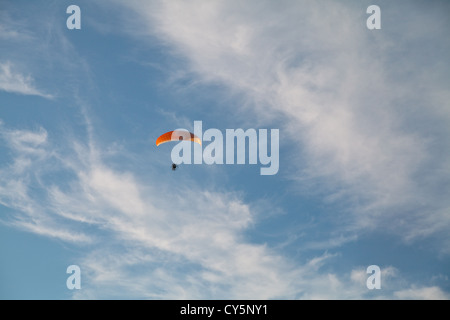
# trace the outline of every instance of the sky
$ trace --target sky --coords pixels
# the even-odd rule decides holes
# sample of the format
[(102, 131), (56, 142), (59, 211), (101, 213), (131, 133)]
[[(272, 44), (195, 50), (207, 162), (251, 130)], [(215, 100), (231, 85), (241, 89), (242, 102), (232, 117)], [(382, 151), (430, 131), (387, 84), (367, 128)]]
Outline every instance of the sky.
[[(255, 0), (129, 1), (16, 1), (0, 0), (0, 299), (450, 299), (450, 66), (449, 1), (288, 1)], [(229, 129), (279, 129), (279, 171), (274, 175), (261, 175), (259, 164), (197, 164), (182, 164), (172, 172), (171, 152), (178, 141), (155, 146), (158, 135), (179, 128), (194, 131), (194, 121), (201, 121), (203, 131), (212, 128), (224, 133)], [(369, 289), (367, 268), (373, 264), (381, 268), (380, 289)], [(381, 29), (368, 29), (369, 5), (379, 5)], [(68, 266), (79, 266), (81, 289), (67, 287)], [(73, 11), (66, 12), (70, 4), (80, 7), (80, 30), (66, 27)]]

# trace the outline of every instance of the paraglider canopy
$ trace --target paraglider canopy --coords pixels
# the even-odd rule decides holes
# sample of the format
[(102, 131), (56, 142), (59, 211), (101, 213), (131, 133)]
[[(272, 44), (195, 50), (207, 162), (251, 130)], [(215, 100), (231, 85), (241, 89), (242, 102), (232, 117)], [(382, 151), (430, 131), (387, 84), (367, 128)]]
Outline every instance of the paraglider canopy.
[(159, 136), (156, 141), (156, 145), (158, 146), (163, 143), (170, 141), (179, 141), (183, 140), (186, 141), (190, 141), (198, 143), (201, 145), (201, 141), (197, 136), (190, 132), (182, 130), (173, 130), (175, 131), (170, 131)]

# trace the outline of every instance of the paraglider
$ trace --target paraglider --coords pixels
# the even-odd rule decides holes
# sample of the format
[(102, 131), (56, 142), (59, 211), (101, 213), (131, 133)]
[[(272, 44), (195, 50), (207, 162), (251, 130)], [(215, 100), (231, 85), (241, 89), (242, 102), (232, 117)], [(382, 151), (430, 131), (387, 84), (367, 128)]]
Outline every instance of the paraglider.
[[(171, 157), (172, 163), (176, 166), (172, 166), (172, 170), (176, 169), (182, 164), (193, 164), (198, 165), (203, 163), (208, 165), (217, 164), (258, 164), (258, 158), (261, 165), (260, 172), (261, 175), (276, 175), (279, 169), (279, 129), (257, 129), (250, 128), (244, 131), (242, 128), (234, 129), (226, 129), (225, 132), (214, 128), (210, 128), (204, 131), (202, 125), (202, 121), (194, 121), (193, 130), (194, 134), (185, 129), (178, 129), (167, 132), (158, 137), (156, 141), (157, 146), (166, 142), (173, 141), (179, 141), (172, 147)], [(203, 141), (207, 144), (203, 147)]]
[[(163, 143), (171, 141), (185, 141), (183, 140), (195, 142), (201, 145), (202, 144), (200, 138), (193, 134), (193, 133), (183, 130), (173, 130), (175, 131), (170, 131), (163, 134), (157, 138), (156, 142), (156, 146), (158, 146)], [(172, 171), (175, 171), (178, 167), (178, 165), (174, 163), (171, 164)]]

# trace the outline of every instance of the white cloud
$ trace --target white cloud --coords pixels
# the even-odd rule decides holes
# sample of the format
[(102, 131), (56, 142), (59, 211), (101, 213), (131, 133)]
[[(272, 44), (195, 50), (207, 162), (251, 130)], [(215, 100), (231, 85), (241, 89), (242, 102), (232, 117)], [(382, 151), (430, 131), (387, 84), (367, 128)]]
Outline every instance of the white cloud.
[(450, 296), (437, 286), (432, 286), (434, 287), (413, 288), (402, 290), (397, 291), (393, 294), (399, 299), (406, 300), (410, 299), (415, 300), (446, 300), (450, 299)]
[[(321, 268), (338, 255), (326, 253), (297, 265), (268, 246), (247, 241), (244, 234), (258, 219), (256, 210), (236, 194), (203, 189), (188, 180), (171, 183), (157, 174), (146, 175), (139, 171), (122, 171), (100, 157), (106, 155), (93, 140), (93, 129), (85, 113), (89, 134), (88, 146), (68, 140), (68, 149), (58, 150), (48, 142), (47, 131), (2, 131), (15, 153), (11, 166), (1, 167), (0, 202), (15, 211), (15, 225), (39, 234), (81, 244), (94, 243), (97, 251), (87, 246), (80, 263), (87, 286), (74, 295), (79, 298), (92, 298), (133, 296), (147, 298), (360, 298), (368, 295), (360, 270), (346, 274), (337, 274)], [(413, 176), (428, 157), (423, 154), (428, 146), (422, 135), (401, 129), (402, 119), (384, 103), (378, 108), (367, 107), (364, 103), (391, 85), (377, 68), (386, 66), (373, 57), (361, 31), (351, 33), (352, 14), (342, 6), (326, 2), (333, 10), (324, 11), (314, 4), (304, 2), (287, 9), (278, 5), (265, 8), (272, 2), (244, 3), (238, 10), (227, 2), (170, 2), (154, 4), (149, 10), (142, 1), (134, 7), (163, 39), (189, 59), (192, 70), (204, 80), (221, 81), (233, 89), (245, 91), (251, 99), (271, 108), (258, 114), (282, 113), (289, 119), (285, 127), (308, 153), (307, 178), (324, 178), (335, 199), (351, 194), (369, 201), (357, 221), (363, 226), (382, 224), (392, 207), (402, 206), (414, 196), (422, 200), (429, 188), (417, 195)], [(433, 211), (424, 231), (407, 220), (413, 239), (420, 230), (428, 235), (448, 226), (445, 214), (437, 218)], [(1, 73), (23, 91), (33, 92), (32, 79), (8, 70)], [(336, 246), (358, 237), (345, 235), (322, 243)], [(70, 178), (46, 183), (46, 176), (66, 172)], [(360, 69), (370, 74), (373, 83), (366, 83)], [(397, 290), (397, 296), (411, 295), (408, 290)], [(348, 53), (348, 47), (362, 51)], [(260, 118), (270, 124), (270, 116)], [(389, 176), (389, 181), (382, 180), (383, 174)], [(256, 103), (255, 111), (262, 111)]]
[[(178, 1), (145, 3), (140, 1), (131, 1), (125, 4), (139, 16), (149, 35), (156, 36), (188, 61), (189, 71), (202, 81), (220, 83), (241, 93), (254, 102), (252, 118), (270, 124), (275, 113), (284, 114), (283, 133), (295, 142), (293, 149), (303, 168), (298, 175), (302, 186), (308, 181), (309, 192), (315, 191), (330, 200), (345, 202), (354, 209), (345, 228), (359, 230), (382, 230), (395, 233), (407, 241), (414, 241), (434, 234), (446, 238), (443, 250), (448, 252), (449, 244), (448, 233), (443, 232), (450, 228), (450, 216), (443, 214), (449, 203), (442, 190), (448, 190), (449, 167), (439, 159), (450, 153), (448, 142), (449, 113), (442, 108), (450, 103), (446, 91), (445, 76), (450, 67), (444, 55), (436, 55), (434, 60), (412, 53), (423, 49), (431, 34), (436, 39), (447, 39), (444, 31), (434, 27), (434, 20), (445, 21), (446, 16), (438, 13), (433, 16), (420, 13), (420, 6), (414, 3), (407, 7), (420, 23), (400, 21), (398, 25), (390, 21), (391, 29), (376, 33), (365, 28), (366, 12), (359, 7), (330, 1), (289, 3), (285, 6), (268, 1), (237, 3), (226, 1)], [(390, 17), (399, 18), (403, 15), (403, 8), (392, 6)], [(435, 44), (446, 52), (450, 46), (448, 41), (436, 40)], [(235, 112), (248, 113), (248, 108), (237, 105)], [(407, 37), (399, 39), (398, 28), (402, 28)], [(427, 82), (423, 82), (423, 73), (428, 74)], [(428, 119), (429, 125), (423, 125), (423, 118)], [(142, 26), (138, 34), (142, 40)], [(421, 32), (416, 34), (419, 24)]]
[[(365, 285), (367, 277), (362, 267), (347, 273), (337, 274), (327, 269), (340, 254), (326, 252), (300, 263), (295, 263), (265, 244), (251, 243), (246, 240), (245, 233), (258, 219), (258, 212), (234, 193), (201, 190), (191, 181), (182, 179), (175, 185), (156, 176), (141, 178), (133, 172), (121, 172), (106, 164), (99, 155), (104, 154), (92, 140), (86, 147), (79, 143), (69, 142), (73, 149), (58, 150), (49, 141), (47, 130), (41, 129), (34, 131), (5, 129), (2, 124), (2, 138), (15, 137), (16, 142), (27, 143), (27, 149), (19, 143), (10, 143), (9, 147), (15, 150), (15, 157), (32, 160), (33, 164), (20, 171), (9, 170), (8, 166), (0, 167), (0, 203), (14, 211), (14, 215), (2, 216), (2, 222), (41, 235), (82, 246), (83, 252), (77, 263), (83, 270), (83, 289), (74, 293), (74, 298), (86, 299), (111, 298), (188, 299), (297, 299), (356, 299), (367, 298), (442, 297), (446, 294), (438, 288), (426, 290), (402, 290), (404, 285), (383, 285), (387, 290), (371, 296)], [(399, 277), (397, 270), (390, 266), (382, 268), (382, 281)], [(46, 184), (46, 177), (62, 171), (73, 178)], [(43, 154), (38, 157), (29, 148), (41, 148)], [(394, 288), (398, 289), (395, 295), (391, 292)], [(42, 165), (49, 162), (50, 166)]]
[(52, 95), (45, 93), (38, 89), (34, 85), (34, 79), (28, 75), (26, 76), (18, 72), (14, 72), (14, 66), (8, 62), (0, 63), (0, 90), (8, 92), (26, 95), (34, 95), (49, 99), (53, 99)]
[[(132, 254), (140, 248), (158, 253), (154, 256), (157, 271), (164, 274), (167, 281), (159, 281), (146, 288), (146, 292), (164, 292), (156, 295), (160, 298), (173, 298), (178, 295), (176, 288), (181, 276), (177, 270), (161, 271), (158, 266), (169, 264), (175, 259), (178, 266), (192, 267), (200, 270), (189, 273), (194, 283), (186, 284), (195, 289), (186, 291), (195, 295), (198, 286), (205, 286), (205, 292), (198, 292), (200, 298), (216, 294), (206, 287), (232, 287), (227, 294), (232, 296), (269, 298), (274, 295), (281, 295), (289, 285), (287, 281), (282, 279), (283, 259), (264, 246), (248, 244), (241, 241), (240, 234), (252, 220), (248, 206), (232, 195), (222, 194), (162, 185), (158, 188), (142, 186), (129, 176), (127, 182), (121, 174), (108, 170), (93, 168), (94, 173), (86, 180), (82, 179), (81, 183), (83, 191), (78, 202), (86, 203), (92, 208), (97, 208), (101, 223), (128, 247)], [(114, 286), (130, 286), (119, 282), (121, 278), (130, 279), (126, 266), (130, 261), (116, 261), (116, 269), (122, 276), (111, 278)], [(93, 280), (104, 277), (94, 271), (112, 268), (98, 263), (97, 254), (92, 260), (88, 257), (83, 263), (94, 272)], [(144, 273), (138, 280), (138, 287), (150, 281), (140, 281), (148, 276), (155, 280), (156, 274)], [(102, 255), (109, 261), (119, 254), (113, 249), (108, 253)], [(136, 265), (147, 263), (146, 257), (140, 258), (136, 256)], [(204, 276), (205, 272), (210, 275), (217, 275), (216, 279)], [(135, 285), (127, 289), (136, 293), (143, 290), (134, 291)], [(139, 190), (146, 190), (145, 195), (141, 196)], [(262, 279), (266, 280), (261, 284)]]
[(13, 29), (8, 26), (9, 25), (0, 24), (0, 39), (7, 40), (16, 40), (25, 39), (29, 37), (28, 35)]
[[(286, 260), (264, 245), (247, 243), (243, 238), (243, 233), (254, 220), (252, 209), (234, 194), (202, 190), (187, 181), (178, 185), (167, 184), (163, 182), (144, 184), (132, 172), (120, 172), (105, 165), (99, 157), (100, 152), (92, 141), (87, 148), (78, 143), (72, 143), (76, 148), (72, 150), (57, 150), (48, 141), (46, 131), (7, 130), (2, 128), (2, 137), (7, 140), (17, 159), (30, 159), (33, 164), (18, 171), (8, 170), (8, 166), (1, 168), (0, 199), (2, 204), (13, 210), (14, 214), (2, 218), (3, 222), (34, 233), (82, 245), (93, 243), (100, 245), (104, 238), (108, 240), (101, 251), (88, 251), (82, 262), (86, 277), (92, 288), (83, 290), (83, 297), (100, 297), (109, 295), (108, 289), (101, 289), (102, 285), (114, 290), (113, 294), (121, 296), (142, 293), (142, 297), (176, 298), (181, 296), (190, 297), (226, 296), (267, 298), (284, 295), (294, 290), (287, 276), (293, 271)], [(73, 177), (70, 181), (48, 183), (46, 178), (63, 171)], [(151, 267), (151, 272), (135, 277), (129, 270), (143, 265)], [(192, 270), (184, 284), (189, 287), (185, 289), (176, 284), (186, 275), (180, 270), (181, 266)], [(120, 251), (125, 251), (130, 258), (123, 259)], [(86, 227), (97, 229), (94, 234), (86, 231)], [(172, 264), (166, 271), (160, 266)], [(130, 278), (136, 280), (137, 284), (129, 284)], [(36, 149), (41, 151), (40, 157), (36, 157)]]
[(6, 42), (9, 41), (14, 41), (19, 42), (29, 40), (33, 38), (30, 32), (24, 27), (26, 19), (21, 21), (21, 18), (14, 17), (14, 18), (10, 16), (5, 8), (1, 8), (3, 9), (0, 13), (0, 39)]

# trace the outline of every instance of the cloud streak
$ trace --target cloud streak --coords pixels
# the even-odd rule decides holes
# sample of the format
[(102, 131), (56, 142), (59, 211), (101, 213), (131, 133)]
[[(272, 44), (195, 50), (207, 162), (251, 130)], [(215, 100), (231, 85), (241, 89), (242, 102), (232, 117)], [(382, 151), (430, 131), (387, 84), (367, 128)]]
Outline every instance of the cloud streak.
[[(83, 289), (74, 293), (76, 299), (130, 298), (159, 299), (221, 299), (225, 297), (235, 299), (351, 299), (372, 298), (365, 285), (367, 276), (363, 267), (357, 268), (348, 273), (339, 274), (325, 270), (339, 255), (327, 253), (307, 259), (304, 263), (293, 262), (268, 245), (248, 242), (245, 234), (258, 220), (259, 212), (251, 204), (245, 203), (237, 194), (230, 192), (205, 191), (188, 180), (179, 181), (177, 186), (156, 176), (145, 177), (146, 184), (134, 172), (124, 172), (107, 165), (112, 159), (103, 159), (105, 154), (94, 141), (84, 144), (74, 140), (67, 140), (68, 149), (58, 149), (51, 143), (46, 130), (42, 128), (34, 131), (5, 128), (2, 123), (1, 134), (14, 155), (9, 165), (0, 168), (0, 203), (11, 210), (11, 214), (1, 216), (2, 222), (37, 234), (71, 243), (83, 249), (77, 262), (83, 270)], [(386, 265), (383, 269), (382, 278), (388, 285), (379, 297), (404, 299), (445, 298), (447, 294), (438, 287), (406, 286), (396, 269)], [(63, 173), (66, 179), (50, 183), (48, 177)], [(27, 163), (16, 170), (18, 162)]]
[[(445, 125), (448, 119), (446, 93), (439, 84), (440, 72), (433, 73), (427, 94), (415, 93), (411, 99), (407, 89), (416, 84), (416, 77), (405, 78), (400, 69), (393, 67), (392, 38), (368, 40), (364, 12), (358, 16), (357, 9), (326, 1), (325, 6), (304, 2), (285, 7), (269, 1), (244, 3), (191, 1), (166, 2), (129, 2), (125, 5), (141, 18), (132, 23), (141, 30), (134, 35), (144, 41), (155, 35), (175, 54), (187, 61), (187, 69), (180, 71), (195, 75), (195, 83), (220, 83), (245, 96), (235, 112), (271, 127), (280, 125), (295, 147), (286, 154), (304, 167), (295, 182), (299, 192), (306, 192), (300, 185), (307, 180), (311, 194), (319, 194), (326, 202), (343, 206), (330, 239), (307, 240), (303, 247), (318, 253), (295, 261), (270, 244), (250, 241), (247, 234), (266, 212), (238, 194), (213, 187), (207, 190), (188, 177), (172, 179), (160, 172), (144, 172), (133, 154), (124, 145), (118, 148), (129, 156), (127, 167), (108, 151), (108, 143), (95, 140), (96, 131), (87, 107), (75, 97), (87, 129), (86, 141), (63, 135), (57, 145), (48, 129), (12, 129), (0, 123), (0, 133), (7, 156), (0, 170), (0, 204), (9, 209), (1, 218), (1, 222), (83, 248), (78, 263), (83, 271), (83, 290), (74, 293), (74, 298), (224, 299), (296, 299), (425, 298), (429, 297), (448, 298), (448, 294), (438, 287), (404, 283), (400, 271), (389, 265), (382, 266), (383, 278), (391, 280), (378, 295), (367, 291), (365, 267), (353, 267), (350, 272), (337, 273), (329, 268), (340, 254), (322, 252), (356, 240), (366, 230), (389, 230), (408, 242), (435, 235), (442, 241), (444, 251), (449, 250), (447, 202), (445, 198), (449, 167), (436, 157), (449, 152)], [(16, 71), (16, 64), (2, 63), (0, 71), (0, 90), (52, 98), (34, 87), (34, 79)], [(72, 73), (75, 84), (92, 81), (87, 60), (82, 65), (83, 75)], [(63, 34), (55, 34), (65, 53), (75, 51)], [(417, 118), (424, 117), (436, 124), (427, 136), (428, 127), (417, 127)], [(413, 107), (417, 115), (403, 116), (409, 99), (423, 102)], [(68, 59), (63, 53), (59, 58), (68, 69), (74, 66), (69, 60), (82, 61), (73, 52)], [(162, 113), (178, 123), (187, 121), (177, 114)], [(422, 60), (405, 60), (405, 70)], [(282, 122), (272, 122), (274, 114), (281, 115)], [(265, 211), (277, 210), (267, 205)]]
[[(102, 153), (91, 143), (89, 148), (75, 142), (72, 152), (57, 150), (48, 144), (46, 131), (7, 130), (2, 128), (3, 137), (16, 154), (11, 166), (20, 161), (30, 160), (19, 170), (11, 170), (7, 167), (1, 168), (0, 203), (14, 211), (13, 215), (2, 218), (3, 222), (31, 232), (84, 246), (100, 242), (103, 235), (111, 245), (106, 245), (101, 255), (93, 251), (84, 258), (82, 263), (93, 286), (99, 286), (105, 281), (109, 281), (115, 289), (114, 294), (124, 294), (116, 288), (130, 276), (126, 266), (155, 265), (155, 274), (144, 274), (154, 281), (158, 276), (173, 283), (180, 280), (180, 265), (193, 269), (187, 284), (194, 290), (185, 289), (184, 296), (197, 293), (199, 298), (210, 295), (218, 297), (225, 293), (237, 297), (254, 297), (267, 298), (284, 295), (290, 286), (285, 272), (293, 272), (284, 259), (266, 246), (243, 242), (243, 233), (254, 220), (251, 208), (235, 195), (180, 186), (173, 186), (160, 183), (156, 185), (144, 185), (130, 172), (119, 172), (106, 166), (97, 155)], [(180, 297), (177, 286), (172, 287), (167, 281), (158, 280), (155, 291), (150, 290), (154, 285), (135, 291), (135, 285), (128, 287), (130, 296), (145, 290), (141, 297), (171, 298)], [(60, 171), (70, 173), (74, 178), (62, 185), (47, 182), (47, 177)], [(106, 292), (97, 290), (83, 290), (85, 297), (101, 297)], [(176, 266), (173, 274), (160, 266), (172, 263)], [(199, 286), (209, 287), (219, 287), (218, 292), (200, 290)], [(98, 228), (100, 235), (92, 236), (86, 231), (90, 228)], [(119, 259), (122, 251), (135, 259)], [(110, 276), (100, 273), (112, 268), (114, 274)], [(43, 162), (51, 162), (52, 166), (44, 166)], [(148, 292), (161, 292), (153, 295)]]
[(34, 86), (34, 79), (28, 75), (26, 76), (18, 72), (14, 72), (14, 67), (9, 61), (4, 63), (0, 63), (0, 90), (7, 92), (25, 95), (33, 95), (42, 97), (48, 99), (53, 99), (54, 96), (43, 92)]
[[(445, 71), (450, 69), (444, 54), (436, 55), (433, 60), (415, 53), (422, 50), (430, 35), (438, 35), (435, 39), (447, 39), (443, 30), (436, 27), (445, 24), (445, 16), (436, 11), (433, 15), (421, 14), (419, 4), (410, 4), (409, 11), (421, 23), (402, 21), (402, 7), (391, 6), (389, 18), (384, 22), (391, 27), (381, 32), (369, 31), (365, 26), (366, 14), (359, 6), (355, 7), (329, 1), (291, 3), (287, 6), (275, 5), (269, 1), (247, 2), (243, 4), (221, 1), (206, 4), (200, 1), (180, 1), (148, 3), (129, 1), (126, 5), (140, 17), (141, 24), (146, 26), (148, 35), (157, 37), (186, 60), (189, 71), (204, 83), (220, 83), (245, 96), (246, 100), (233, 111), (271, 125), (276, 113), (284, 116), (281, 125), (286, 136), (293, 141), (291, 156), (304, 167), (297, 175), (299, 186), (308, 184), (310, 193), (315, 192), (331, 203), (347, 203), (343, 220), (346, 227), (354, 231), (371, 230), (394, 232), (408, 242), (436, 235), (444, 239), (443, 251), (448, 253), (450, 240), (444, 231), (450, 229), (450, 219), (444, 213), (450, 204), (443, 195), (447, 193), (450, 177), (448, 164), (442, 161), (442, 155), (450, 154), (450, 148), (447, 137), (449, 133), (448, 92)], [(437, 52), (446, 52), (450, 47), (449, 41), (436, 40)], [(423, 123), (424, 119), (434, 124), (432, 132)], [(140, 30), (140, 39), (145, 39)], [(406, 49), (414, 53), (408, 55)]]

